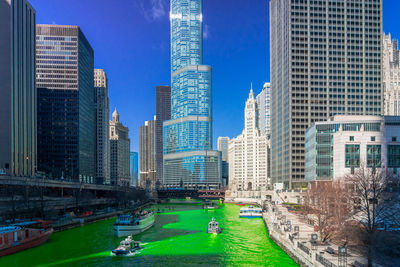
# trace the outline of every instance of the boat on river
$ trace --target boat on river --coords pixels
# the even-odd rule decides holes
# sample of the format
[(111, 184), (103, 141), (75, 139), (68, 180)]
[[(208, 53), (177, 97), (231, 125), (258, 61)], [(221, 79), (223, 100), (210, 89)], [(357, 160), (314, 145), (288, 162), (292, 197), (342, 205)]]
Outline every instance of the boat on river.
[(222, 230), (219, 226), (217, 220), (216, 222), (214, 218), (212, 218), (212, 219), (209, 223), (207, 229), (207, 233), (216, 234), (218, 234), (222, 232)]
[(112, 250), (112, 254), (118, 256), (123, 255), (127, 255), (131, 253), (133, 253), (141, 249), (141, 248), (138, 241), (134, 241), (132, 237), (133, 236), (128, 236), (127, 238), (121, 241), (119, 245), (116, 249)]
[(114, 226), (115, 235), (119, 237), (138, 234), (147, 230), (153, 226), (155, 221), (154, 213), (151, 211), (142, 211), (132, 215), (131, 214), (119, 215), (116, 222), (113, 226)]
[(23, 250), (38, 246), (46, 242), (53, 232), (53, 229), (50, 223), (43, 221), (30, 221), (28, 222), (24, 222), (7, 226), (0, 227), (0, 257), (15, 253)]
[(241, 208), (239, 213), (239, 217), (244, 218), (261, 218), (262, 216), (262, 209), (257, 207), (251, 206), (247, 206), (249, 207)]

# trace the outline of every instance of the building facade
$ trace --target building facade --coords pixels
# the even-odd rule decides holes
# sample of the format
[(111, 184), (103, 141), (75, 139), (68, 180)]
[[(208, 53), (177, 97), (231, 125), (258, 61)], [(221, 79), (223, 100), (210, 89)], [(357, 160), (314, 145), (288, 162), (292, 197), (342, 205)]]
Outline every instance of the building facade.
[(139, 145), (140, 169), (140, 187), (144, 188), (148, 190), (155, 190), (157, 181), (156, 176), (156, 117), (154, 120), (146, 121), (144, 126), (140, 126), (139, 133), (139, 137), (140, 141)]
[(384, 33), (383, 38), (383, 73), (384, 95), (384, 115), (400, 116), (400, 74), (399, 57), (398, 40), (392, 40), (390, 34), (386, 35)]
[(110, 149), (109, 126), (109, 117), (110, 111), (109, 107), (108, 86), (108, 81), (107, 76), (104, 70), (100, 69), (95, 69), (94, 72), (95, 99), (96, 117), (96, 179), (98, 184), (110, 184)]
[(91, 46), (78, 26), (46, 25), (37, 25), (36, 30), (36, 52), (37, 56), (36, 61), (37, 66), (36, 79), (38, 91), (38, 170), (44, 172), (52, 178), (64, 178), (87, 183), (94, 183), (96, 176), (96, 131), (94, 77), (94, 53)]
[(258, 110), (258, 118), (259, 128), (261, 132), (262, 135), (265, 135), (269, 136), (270, 134), (270, 100), (271, 96), (270, 87), (270, 83), (264, 83), (264, 85), (262, 91), (258, 94), (256, 98)]
[(133, 187), (137, 187), (138, 186), (139, 176), (138, 159), (138, 152), (130, 152), (130, 171), (131, 181), (130, 185)]
[(129, 129), (122, 124), (119, 119), (119, 115), (116, 108), (112, 115), (112, 121), (109, 122), (110, 138), (110, 179), (111, 185), (126, 186), (130, 186), (130, 148)]
[(338, 115), (325, 122), (316, 122), (307, 130), (306, 137), (306, 181), (339, 179), (343, 177), (347, 174), (353, 173), (359, 168), (373, 168), (386, 170), (388, 172), (399, 173), (400, 169), (400, 117), (392, 116), (342, 116)]
[(156, 170), (156, 174), (157, 180), (161, 185), (163, 174), (163, 122), (171, 119), (171, 86), (157, 86), (156, 89), (156, 122), (155, 120), (156, 128)]
[(37, 161), (37, 136), (36, 121), (37, 117), (36, 100), (36, 81), (35, 77), (36, 67), (35, 51), (36, 21), (36, 12), (27, 0), (0, 0), (0, 85), (0, 119), (1, 123), (0, 132), (0, 174), (20, 176), (35, 176)]
[(245, 127), (241, 135), (230, 140), (229, 145), (229, 189), (233, 191), (242, 191), (265, 190), (269, 184), (268, 169), (268, 149), (269, 141), (267, 135), (262, 135), (260, 130), (258, 127), (257, 104), (252, 89), (246, 102), (244, 116), (245, 114)]
[(220, 152), (212, 150), (212, 98), (211, 67), (202, 65), (203, 61), (202, 0), (171, 0), (170, 12), (171, 34), (171, 120), (164, 122), (163, 138), (164, 142), (164, 161), (163, 184), (169, 186), (200, 187), (219, 188), (221, 184), (221, 167)]
[(217, 148), (221, 153), (221, 173), (223, 186), (225, 187), (228, 185), (229, 181), (229, 156), (228, 152), (229, 146), (229, 137), (218, 137)]
[(380, 115), (383, 111), (382, 70), (382, 0), (304, 1), (270, 0), (270, 20), (271, 120), (271, 176), (274, 183), (284, 183), (286, 188), (305, 187), (305, 131), (313, 122), (326, 120), (331, 116), (338, 114), (349, 115)]

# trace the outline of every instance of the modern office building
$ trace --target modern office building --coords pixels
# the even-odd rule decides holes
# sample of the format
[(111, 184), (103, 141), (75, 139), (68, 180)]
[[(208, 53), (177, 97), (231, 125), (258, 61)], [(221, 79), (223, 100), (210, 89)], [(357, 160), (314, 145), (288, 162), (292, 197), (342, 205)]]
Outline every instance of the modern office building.
[(337, 114), (348, 115), (380, 115), (383, 111), (382, 70), (382, 0), (358, 0), (306, 1), (270, 0), (270, 31), (271, 125), (271, 174), (273, 183), (284, 183), (285, 187), (293, 188), (306, 186), (305, 181), (305, 132), (313, 122), (324, 121)]
[(256, 98), (258, 110), (258, 120), (259, 126), (258, 126), (260, 130), (262, 135), (266, 135), (269, 136), (270, 134), (270, 100), (271, 96), (270, 87), (270, 83), (264, 83), (264, 85), (262, 91), (258, 94)]
[(203, 65), (202, 0), (171, 0), (170, 12), (171, 34), (171, 120), (164, 122), (163, 138), (164, 142), (164, 159), (163, 184), (172, 187), (182, 186), (196, 188), (202, 187), (219, 188), (221, 184), (221, 167), (220, 152), (212, 150), (212, 96), (211, 67)]
[(229, 137), (218, 137), (217, 144), (217, 148), (221, 153), (221, 157), (222, 161), (224, 161), (228, 162), (228, 153)]
[(371, 168), (382, 169), (386, 172), (400, 173), (400, 116), (345, 116), (337, 115), (327, 121), (321, 122), (316, 122), (306, 131), (306, 181), (339, 179), (348, 174), (354, 173), (358, 168)]
[(156, 172), (157, 180), (161, 185), (163, 174), (163, 122), (171, 119), (171, 86), (156, 86), (156, 118), (155, 124), (156, 122), (156, 137), (155, 135), (156, 141)]
[(36, 12), (27, 0), (0, 0), (0, 118), (1, 123), (0, 132), (0, 175), (5, 174), (19, 176), (34, 176), (37, 163), (36, 108), (36, 87), (35, 70), (36, 66), (35, 57), (35, 38)]
[(218, 137), (217, 148), (221, 153), (221, 173), (223, 186), (225, 187), (228, 185), (229, 181), (229, 157), (228, 153), (229, 141), (229, 137)]
[(400, 74), (399, 57), (398, 40), (392, 40), (390, 34), (386, 35), (384, 33), (383, 38), (383, 73), (384, 95), (384, 115), (400, 116)]
[(44, 172), (50, 177), (77, 180), (87, 183), (95, 183), (96, 173), (96, 131), (94, 77), (94, 52), (88, 41), (78, 26), (48, 25), (36, 25), (36, 62), (37, 66), (36, 79), (38, 91), (38, 170)]
[(140, 126), (139, 133), (139, 137), (140, 141), (139, 146), (140, 168), (140, 186), (148, 190), (153, 190), (157, 187), (156, 172), (156, 116), (152, 121), (146, 121), (144, 126)]
[(265, 190), (269, 183), (268, 170), (268, 149), (269, 141), (267, 135), (262, 135), (260, 129), (258, 128), (257, 103), (254, 97), (253, 89), (250, 90), (249, 98), (247, 99), (244, 113), (245, 119), (245, 127), (241, 135), (230, 140), (229, 145), (229, 189), (235, 191), (244, 191)]
[(137, 187), (138, 185), (139, 176), (138, 161), (138, 152), (130, 152), (130, 172), (131, 180), (130, 185), (133, 187)]
[(112, 121), (109, 122), (110, 138), (110, 179), (111, 185), (126, 186), (130, 186), (130, 148), (129, 129), (122, 124), (119, 119), (119, 114), (115, 108), (115, 110), (112, 115)]
[(110, 111), (109, 107), (108, 86), (108, 81), (107, 76), (104, 70), (100, 69), (95, 69), (94, 72), (95, 99), (96, 117), (96, 179), (98, 184), (110, 184), (110, 149), (109, 126), (109, 117)]

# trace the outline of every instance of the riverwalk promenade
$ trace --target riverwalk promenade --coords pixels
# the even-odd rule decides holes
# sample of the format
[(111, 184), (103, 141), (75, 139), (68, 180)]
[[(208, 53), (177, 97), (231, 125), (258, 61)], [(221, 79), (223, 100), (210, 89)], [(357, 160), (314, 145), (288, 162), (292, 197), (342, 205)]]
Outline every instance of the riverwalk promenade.
[(314, 231), (313, 226), (307, 224), (306, 220), (297, 214), (288, 211), (286, 207), (281, 204), (277, 204), (275, 205), (270, 202), (266, 204), (266, 210), (263, 214), (264, 221), (267, 227), (270, 238), (272, 239), (296, 261), (299, 265), (304, 266), (344, 267), (351, 266), (367, 266), (366, 264), (367, 260), (360, 255), (353, 251), (348, 251), (346, 257), (339, 257), (338, 251), (339, 247), (334, 244), (321, 244), (315, 245), (311, 242), (312, 234), (319, 234)]

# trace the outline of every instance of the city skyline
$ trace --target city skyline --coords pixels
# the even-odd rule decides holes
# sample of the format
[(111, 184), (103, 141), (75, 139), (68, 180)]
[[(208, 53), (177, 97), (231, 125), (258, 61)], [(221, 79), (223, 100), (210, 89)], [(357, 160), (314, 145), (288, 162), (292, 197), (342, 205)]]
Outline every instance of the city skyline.
[[(60, 0), (56, 2), (32, 0), (31, 4), (37, 10), (37, 23), (50, 23), (80, 26), (95, 50), (95, 67), (105, 69), (109, 78), (110, 112), (116, 107), (123, 116), (123, 123), (130, 128), (131, 151), (139, 151), (139, 126), (154, 115), (155, 101), (149, 102), (145, 99), (155, 99), (155, 85), (170, 85), (169, 24), (169, 0), (162, 1), (160, 14), (152, 13), (154, 7), (147, 1), (142, 0), (128, 3), (129, 8), (123, 5), (114, 5), (105, 0), (96, 1), (96, 6), (90, 1)], [(204, 18), (206, 37), (204, 41), (204, 62), (214, 67), (213, 88), (214, 127), (213, 142), (216, 148), (218, 135), (232, 137), (238, 135), (244, 122), (242, 117), (243, 101), (249, 93), (244, 90), (252, 81), (255, 95), (260, 92), (264, 83), (269, 81), (269, 33), (268, 0), (246, 1), (237, 0), (228, 5), (226, 0), (218, 1), (204, 0)], [(383, 30), (386, 34), (391, 33), (393, 39), (400, 39), (400, 28), (396, 27), (396, 12), (400, 7), (400, 1), (383, 0)], [(246, 67), (245, 69), (235, 68), (239, 64)], [(102, 22), (94, 19), (102, 16)], [(133, 34), (125, 35), (128, 30)], [(108, 51), (113, 51), (112, 57)], [(111, 31), (112, 27), (118, 31)], [(227, 100), (226, 95), (231, 96)]]

